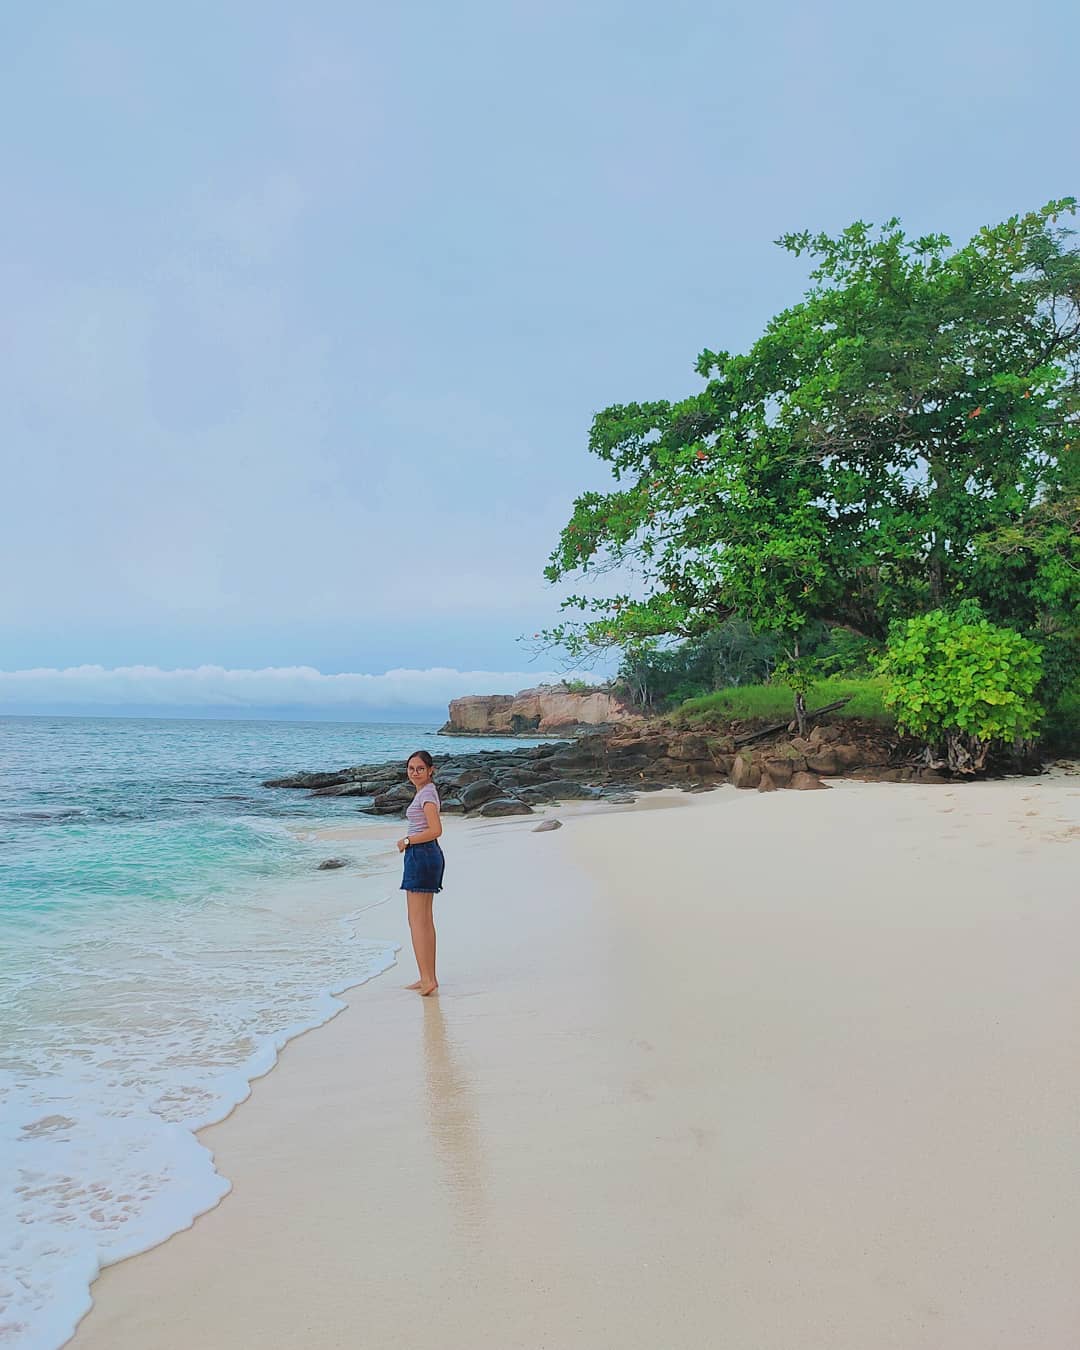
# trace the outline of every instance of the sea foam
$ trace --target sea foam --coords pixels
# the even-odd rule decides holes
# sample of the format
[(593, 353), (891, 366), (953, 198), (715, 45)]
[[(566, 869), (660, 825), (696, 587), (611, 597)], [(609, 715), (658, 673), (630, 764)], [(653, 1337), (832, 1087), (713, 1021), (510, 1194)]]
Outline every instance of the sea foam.
[[(0, 1198), (0, 1345), (6, 1350), (54, 1350), (68, 1339), (90, 1304), (89, 1286), (101, 1267), (156, 1245), (217, 1203), (230, 1188), (193, 1132), (222, 1118), (248, 1095), (251, 1080), (270, 1070), (286, 1041), (325, 1022), (345, 1005), (335, 995), (374, 976), (394, 964), (394, 946), (356, 938), (357, 913), (340, 915), (342, 887), (327, 887), (321, 877), (209, 898), (199, 906), (124, 905), (120, 923), (68, 923), (31, 947), (4, 952), (8, 1000), (0, 1012), (0, 1148), (6, 1163)], [(366, 884), (377, 897), (380, 884), (371, 876)]]

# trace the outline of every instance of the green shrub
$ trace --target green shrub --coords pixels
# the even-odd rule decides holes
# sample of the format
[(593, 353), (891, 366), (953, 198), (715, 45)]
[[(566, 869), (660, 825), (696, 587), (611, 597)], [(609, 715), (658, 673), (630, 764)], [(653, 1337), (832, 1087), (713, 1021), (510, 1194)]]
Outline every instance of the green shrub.
[(1041, 647), (1013, 630), (989, 623), (975, 604), (966, 604), (951, 610), (936, 610), (896, 625), (878, 669), (887, 682), (882, 700), (895, 711), (899, 727), (924, 740), (931, 751), (945, 752), (949, 768), (968, 773), (984, 769), (990, 750), (997, 744), (1015, 744), (1035, 734), (1043, 711), (1034, 694), (1042, 676)]

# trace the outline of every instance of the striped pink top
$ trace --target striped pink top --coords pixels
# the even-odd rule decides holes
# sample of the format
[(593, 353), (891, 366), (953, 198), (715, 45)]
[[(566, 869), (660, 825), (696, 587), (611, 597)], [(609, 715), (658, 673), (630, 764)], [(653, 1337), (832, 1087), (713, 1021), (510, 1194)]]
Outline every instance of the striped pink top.
[(428, 783), (419, 789), (405, 811), (409, 827), (408, 832), (409, 836), (425, 831), (428, 827), (424, 811), (424, 804), (428, 802), (434, 803), (438, 809), (441, 805), (439, 795), (433, 783)]

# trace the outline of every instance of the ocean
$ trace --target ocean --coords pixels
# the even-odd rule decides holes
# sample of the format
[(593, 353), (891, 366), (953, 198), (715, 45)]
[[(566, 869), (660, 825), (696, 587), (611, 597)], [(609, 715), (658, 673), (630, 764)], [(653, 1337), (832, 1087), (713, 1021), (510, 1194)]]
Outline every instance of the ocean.
[[(317, 831), (335, 824), (363, 825), (356, 799), (311, 798), (302, 792), (264, 789), (263, 779), (401, 757), (422, 746), (439, 751), (432, 725), (27, 717), (0, 719), (0, 1232), (0, 1348), (56, 1350), (90, 1306), (89, 1286), (101, 1267), (157, 1244), (215, 1204), (230, 1188), (193, 1132), (228, 1115), (289, 1039), (330, 1019), (343, 1005), (335, 995), (386, 970), (396, 959), (393, 945), (358, 939), (355, 922), (364, 909), (398, 900), (397, 856), (381, 836), (327, 845)], [(500, 739), (453, 742), (453, 753), (514, 744)], [(319, 872), (316, 863), (331, 854), (349, 858), (348, 870)]]

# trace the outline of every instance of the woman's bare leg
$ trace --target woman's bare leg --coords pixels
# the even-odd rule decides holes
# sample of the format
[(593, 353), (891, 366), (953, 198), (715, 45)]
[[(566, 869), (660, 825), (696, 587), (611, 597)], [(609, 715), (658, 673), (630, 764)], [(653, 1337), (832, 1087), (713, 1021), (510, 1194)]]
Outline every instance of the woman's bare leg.
[(414, 952), (420, 977), (419, 982), (408, 987), (418, 989), (421, 994), (427, 996), (434, 992), (438, 985), (436, 977), (436, 934), (433, 919), (433, 893), (407, 892), (408, 917)]

